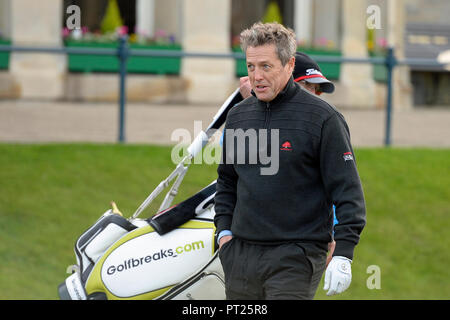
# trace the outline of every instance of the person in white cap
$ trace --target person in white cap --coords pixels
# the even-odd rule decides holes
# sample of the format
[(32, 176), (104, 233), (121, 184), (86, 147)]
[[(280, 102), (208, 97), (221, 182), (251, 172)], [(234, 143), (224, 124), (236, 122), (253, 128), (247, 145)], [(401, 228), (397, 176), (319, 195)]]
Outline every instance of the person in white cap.
[(293, 74), (294, 81), (298, 83), (311, 92), (317, 95), (319, 95), (324, 92), (327, 93), (333, 93), (335, 89), (334, 84), (325, 77), (322, 73), (320, 68), (317, 63), (313, 60), (307, 55), (300, 52), (296, 52), (295, 57), (295, 65), (294, 69)]

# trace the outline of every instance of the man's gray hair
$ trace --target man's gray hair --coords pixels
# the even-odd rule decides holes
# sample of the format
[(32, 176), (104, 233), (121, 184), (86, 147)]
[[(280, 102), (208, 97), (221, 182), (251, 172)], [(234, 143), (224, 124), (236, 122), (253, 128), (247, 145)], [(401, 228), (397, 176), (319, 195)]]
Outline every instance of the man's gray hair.
[(258, 22), (241, 32), (240, 37), (241, 47), (245, 54), (248, 47), (255, 47), (270, 44), (274, 44), (279, 58), (283, 66), (288, 62), (290, 58), (294, 56), (297, 48), (296, 36), (293, 30), (275, 22), (273, 23), (264, 23)]

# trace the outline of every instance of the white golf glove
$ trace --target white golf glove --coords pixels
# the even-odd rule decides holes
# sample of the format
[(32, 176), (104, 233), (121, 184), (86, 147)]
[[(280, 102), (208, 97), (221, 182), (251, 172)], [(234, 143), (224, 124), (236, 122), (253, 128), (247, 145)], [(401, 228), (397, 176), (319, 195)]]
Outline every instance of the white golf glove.
[(351, 274), (351, 264), (352, 260), (342, 256), (334, 256), (330, 262), (327, 268), (325, 273), (324, 286), (323, 290), (328, 290), (327, 294), (328, 296), (341, 293), (346, 290), (349, 286), (351, 282), (352, 275)]

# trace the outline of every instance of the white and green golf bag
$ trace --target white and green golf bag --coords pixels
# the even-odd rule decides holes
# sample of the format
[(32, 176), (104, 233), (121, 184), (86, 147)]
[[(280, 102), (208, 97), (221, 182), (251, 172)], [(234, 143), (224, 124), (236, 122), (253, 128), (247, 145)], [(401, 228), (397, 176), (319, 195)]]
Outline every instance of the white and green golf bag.
[(113, 210), (109, 210), (90, 228), (80, 236), (75, 245), (77, 265), (68, 268), (72, 273), (58, 288), (60, 299), (221, 299), (225, 299), (223, 271), (216, 250), (213, 198), (215, 191), (215, 182), (194, 196), (150, 219), (125, 219)]

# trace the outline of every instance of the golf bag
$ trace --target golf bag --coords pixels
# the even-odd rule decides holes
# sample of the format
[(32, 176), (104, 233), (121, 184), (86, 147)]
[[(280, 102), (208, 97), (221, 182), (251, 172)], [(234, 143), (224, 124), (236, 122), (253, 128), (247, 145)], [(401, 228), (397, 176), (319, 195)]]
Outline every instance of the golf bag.
[[(238, 88), (225, 102), (206, 131), (202, 131), (188, 148), (188, 154), (168, 177), (158, 185), (130, 218), (124, 218), (114, 202), (111, 209), (107, 211), (87, 230), (77, 239), (74, 250), (76, 255), (77, 264), (69, 267), (67, 271), (72, 274), (58, 286), (59, 298), (66, 300), (110, 299), (159, 299), (163, 300), (206, 299), (225, 299), (224, 278), (222, 267), (218, 256), (214, 222), (214, 197), (216, 189), (216, 180), (196, 194), (174, 206), (170, 206), (193, 158), (208, 142), (213, 133), (223, 124), (230, 108), (242, 99)], [(176, 178), (163, 201), (157, 214), (147, 219), (138, 219), (139, 214)]]

